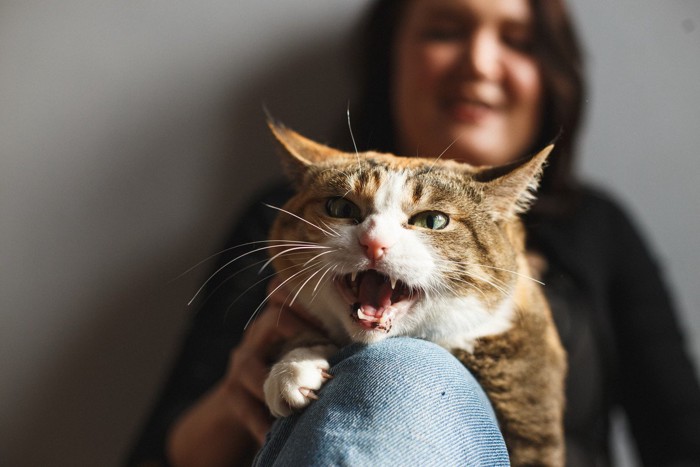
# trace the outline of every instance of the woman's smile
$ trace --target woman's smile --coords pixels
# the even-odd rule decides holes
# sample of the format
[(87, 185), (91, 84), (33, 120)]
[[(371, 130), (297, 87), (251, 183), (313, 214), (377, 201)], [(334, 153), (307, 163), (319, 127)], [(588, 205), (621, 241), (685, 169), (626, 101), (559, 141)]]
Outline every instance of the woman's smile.
[(532, 32), (532, 13), (526, 1), (462, 0), (438, 0), (431, 2), (414, 1), (409, 4), (395, 43), (396, 55), (393, 74), (394, 112), (401, 151), (406, 154), (419, 154), (427, 157), (436, 156), (450, 147), (444, 156), (477, 165), (496, 165), (506, 163), (523, 156), (530, 149), (539, 130), (542, 95), (542, 83), (538, 64), (527, 45)]

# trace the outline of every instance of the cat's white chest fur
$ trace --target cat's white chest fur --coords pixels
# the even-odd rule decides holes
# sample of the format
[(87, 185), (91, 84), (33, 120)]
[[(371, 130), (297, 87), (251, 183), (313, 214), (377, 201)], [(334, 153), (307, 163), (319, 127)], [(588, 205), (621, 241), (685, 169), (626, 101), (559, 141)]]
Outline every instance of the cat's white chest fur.
[(423, 323), (418, 328), (419, 336), (436, 343), (446, 348), (460, 348), (471, 353), (477, 340), (484, 337), (499, 335), (509, 330), (512, 325), (512, 320), (515, 314), (514, 301), (509, 297), (504, 298), (495, 309), (488, 309), (477, 297), (453, 297), (444, 299), (437, 299), (432, 303), (425, 305), (431, 309)]

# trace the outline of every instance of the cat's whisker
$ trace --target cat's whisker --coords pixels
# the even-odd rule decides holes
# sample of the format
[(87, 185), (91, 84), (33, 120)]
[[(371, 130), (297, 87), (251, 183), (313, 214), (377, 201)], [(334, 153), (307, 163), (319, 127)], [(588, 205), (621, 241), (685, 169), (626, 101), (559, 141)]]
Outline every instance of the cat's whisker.
[(244, 247), (258, 244), (273, 243), (284, 243), (311, 244), (315, 244), (311, 242), (291, 240), (263, 240), (257, 241), (248, 242), (240, 244), (230, 247), (224, 249), (205, 258), (201, 260), (178, 275), (171, 281), (177, 280), (186, 275), (195, 269), (208, 261), (229, 251), (240, 248)]
[[(312, 244), (301, 246), (296, 246), (299, 244), (292, 243), (288, 244), (272, 245), (255, 249), (247, 252), (227, 262), (210, 275), (209, 277), (196, 292), (190, 300), (187, 305), (190, 306), (213, 278), (223, 270), (235, 262), (245, 257), (258, 252), (275, 248), (297, 247), (297, 249), (304, 248), (312, 249), (323, 248), (331, 248), (318, 245), (312, 245)], [(268, 263), (267, 263), (261, 268), (261, 272), (266, 267)]]
[(308, 264), (318, 258), (327, 254), (336, 252), (338, 250), (332, 249), (334, 250), (326, 251), (324, 252), (314, 256), (307, 261), (302, 265), (304, 266), (308, 265)]
[(350, 104), (348, 101), (347, 112), (347, 119), (348, 127), (353, 144), (355, 150), (355, 154), (357, 159), (358, 167), (359, 168), (361, 174), (361, 164), (360, 159), (359, 152), (354, 135), (352, 129), (350, 114)]
[[(488, 298), (487, 294), (483, 291), (483, 289), (476, 284), (467, 280), (457, 278), (454, 280), (465, 284), (471, 288), (474, 289), (480, 293), (484, 298), (484, 299), (488, 299)], [(458, 290), (454, 292), (458, 294)]]
[[(257, 281), (240, 294), (229, 305), (229, 309), (241, 298), (252, 289), (259, 284), (268, 280), (277, 275), (281, 272), (301, 267), (297, 264), (292, 265), (279, 271), (274, 271), (270, 274)], [(209, 294), (206, 300), (215, 293), (230, 280), (244, 271), (255, 267), (267, 261), (265, 260), (261, 260), (244, 267), (238, 270), (219, 283)], [(304, 252), (300, 252), (296, 253), (291, 253), (290, 256), (302, 256), (308, 254)]]
[(325, 227), (333, 233), (334, 233), (336, 238), (340, 238), (341, 236), (341, 234), (331, 227), (324, 221), (320, 221)]
[(289, 304), (290, 308), (292, 306), (298, 296), (309, 281), (323, 270), (324, 269), (319, 269), (308, 277), (301, 285), (294, 296)]
[[(290, 307), (293, 305), (294, 299), (290, 300), (289, 300), (291, 296), (295, 293), (294, 289), (291, 289), (280, 306), (278, 312), (276, 326), (279, 327), (280, 320), (285, 307), (285, 306)], [(298, 296), (298, 291), (297, 294)], [(296, 294), (295, 297), (296, 299)]]
[(310, 302), (311, 304), (315, 300), (320, 290), (319, 288), (325, 277), (327, 281), (332, 281), (333, 272), (338, 268), (338, 264), (331, 266), (329, 266), (319, 279), (314, 288), (312, 292), (312, 296)]
[(479, 274), (473, 271), (466, 270), (461, 272), (463, 274), (469, 277), (479, 280), (488, 284), (503, 291), (509, 285), (502, 281), (497, 278), (491, 276), (485, 273), (483, 274)]
[[(489, 276), (485, 277), (470, 271), (465, 270), (457, 271), (451, 268), (441, 267), (437, 267), (441, 272), (448, 275), (451, 280), (461, 282), (473, 286), (485, 296), (485, 294), (481, 289), (470, 282), (463, 279), (464, 276), (483, 282), (489, 285), (500, 292), (504, 296), (509, 296), (512, 294), (508, 289), (509, 285), (506, 283), (496, 278)], [(452, 263), (453, 264), (461, 264), (457, 262), (445, 261), (446, 264)]]
[(266, 206), (272, 209), (274, 209), (289, 215), (298, 219), (319, 230), (328, 236), (333, 237), (331, 233), (315, 224), (293, 213), (282, 208), (277, 207), (266, 203), (262, 203)]
[(475, 274), (471, 273), (469, 275), (474, 278), (483, 282), (484, 282), (503, 294), (506, 297), (511, 295), (511, 294), (508, 290), (494, 282), (495, 281), (490, 280), (487, 278), (481, 277)]
[(443, 295), (446, 291), (455, 296), (459, 296), (463, 293), (459, 290), (458, 290), (453, 282), (458, 282), (463, 283), (481, 293), (486, 298), (488, 297), (483, 290), (475, 284), (463, 279), (461, 275), (457, 274), (454, 270), (445, 268), (445, 269), (439, 271), (446, 277), (447, 281), (437, 285), (430, 286), (430, 292), (433, 292), (437, 296)]
[(451, 263), (458, 264), (471, 265), (479, 267), (488, 268), (510, 273), (515, 275), (532, 281), (543, 286), (547, 284), (531, 276), (526, 275), (513, 270), (498, 267), (494, 266), (470, 262), (462, 262), (450, 261)]
[[(298, 269), (299, 265), (294, 265), (284, 269), (280, 271), (275, 271), (267, 275), (250, 286), (245, 290), (238, 295), (228, 306), (226, 310), (226, 315), (227, 317), (231, 310), (237, 302), (249, 292), (253, 289), (261, 284), (268, 282), (269, 280), (283, 272), (294, 269)], [(247, 326), (254, 317), (254, 313), (249, 319), (246, 325)]]
[[(274, 255), (261, 267), (260, 272), (261, 272), (275, 260), (279, 257), (294, 251), (301, 250), (327, 249), (329, 249), (332, 247), (322, 246), (298, 246), (291, 248), (289, 248), (281, 252)], [(326, 252), (329, 253), (335, 250), (333, 250)]]
[[(272, 278), (280, 274), (289, 270), (296, 269), (300, 267), (297, 263), (293, 265), (279, 271), (275, 271), (259, 280), (254, 283), (241, 293), (228, 305), (227, 312), (247, 293), (259, 285), (268, 281)], [(251, 267), (255, 266), (261, 262), (259, 262), (252, 265), (248, 267)]]
[(319, 279), (319, 280), (313, 290), (314, 297), (315, 297), (318, 289), (325, 276), (330, 272), (335, 270), (336, 269), (338, 265), (332, 265), (334, 266), (329, 266), (324, 273)]
[(438, 157), (434, 160), (432, 164), (429, 168), (427, 173), (430, 173), (437, 163), (446, 152), (455, 144), (456, 144), (459, 139), (461, 139), (464, 134), (465, 133), (461, 133), (448, 145)]
[(499, 268), (494, 266), (482, 265), (478, 265), (481, 267), (489, 268), (504, 271), (504, 272), (508, 272), (515, 275), (532, 281), (540, 285), (545, 286), (546, 284), (538, 279), (534, 278), (534, 277), (511, 270), (502, 268)]
[[(319, 261), (310, 265), (308, 264), (316, 260), (320, 257), (328, 253), (332, 253), (336, 250), (331, 250), (333, 251), (328, 251), (314, 256), (308, 260), (302, 265), (299, 267), (305, 267), (304, 271), (323, 263)], [(301, 290), (311, 279), (323, 270), (322, 268), (312, 274), (301, 286), (297, 292), (294, 296), (288, 306), (292, 306)], [(318, 282), (328, 273), (328, 268), (325, 273), (321, 277)], [(314, 288), (315, 293), (316, 288)], [(309, 266), (307, 269), (306, 266)]]
[(250, 324), (260, 310), (278, 290), (294, 279), (301, 274), (316, 266), (314, 265), (305, 268), (293, 274), (272, 290), (262, 301), (254, 311), (244, 327), (246, 330)]
[[(506, 296), (511, 295), (508, 291), (511, 285), (497, 278), (490, 276), (482, 277), (471, 271), (464, 270), (460, 273), (482, 281), (490, 285), (500, 291)], [(470, 262), (461, 262), (449, 260), (443, 260), (444, 265), (474, 266), (493, 269), (505, 272), (534, 281), (539, 284), (544, 285), (544, 284), (536, 279), (512, 270), (507, 269), (494, 266), (486, 265)], [(449, 269), (443, 266), (443, 269), (447, 270)]]
[[(251, 264), (239, 269), (224, 279), (220, 281), (218, 285), (209, 293), (207, 297), (203, 299), (205, 302), (219, 290), (223, 286), (229, 281), (235, 277), (239, 274), (247, 270), (256, 267), (266, 261), (262, 260)], [(238, 299), (241, 296), (234, 300), (234, 304)], [(262, 280), (268, 280), (266, 278)]]

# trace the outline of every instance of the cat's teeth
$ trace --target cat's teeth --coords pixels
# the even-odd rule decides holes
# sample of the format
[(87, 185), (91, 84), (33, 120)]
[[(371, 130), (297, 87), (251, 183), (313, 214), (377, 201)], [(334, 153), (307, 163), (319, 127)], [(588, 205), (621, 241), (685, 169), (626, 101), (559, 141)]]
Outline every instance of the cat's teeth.
[(355, 271), (351, 273), (351, 281), (353, 281), (353, 283), (356, 279), (358, 274), (357, 271)]
[(362, 312), (361, 308), (358, 308), (357, 310), (357, 314), (359, 319), (364, 320), (376, 321), (376, 318), (372, 316), (366, 315), (366, 314)]
[(393, 290), (396, 288), (397, 281), (398, 283), (397, 279), (392, 277), (391, 279), (390, 277), (392, 291)]

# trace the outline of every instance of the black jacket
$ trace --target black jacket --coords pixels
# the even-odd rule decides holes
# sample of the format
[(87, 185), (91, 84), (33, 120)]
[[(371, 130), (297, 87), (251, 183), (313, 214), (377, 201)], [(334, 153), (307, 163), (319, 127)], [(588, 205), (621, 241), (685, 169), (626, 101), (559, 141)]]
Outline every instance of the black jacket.
[[(569, 356), (566, 420), (568, 466), (604, 466), (610, 464), (609, 439), (609, 416), (616, 406), (626, 414), (644, 466), (700, 465), (700, 392), (695, 369), (688, 357), (671, 302), (657, 266), (636, 230), (623, 212), (607, 198), (590, 190), (583, 190), (573, 211), (565, 216), (527, 215), (528, 246), (543, 255), (548, 265), (543, 278), (558, 329)], [(219, 273), (203, 293), (180, 354), (156, 404), (128, 459), (128, 466), (151, 460), (165, 462), (163, 451), (165, 435), (172, 422), (224, 374), (231, 348), (235, 346), (250, 315), (264, 297), (264, 280), (252, 289), (248, 288), (266, 276), (258, 274), (259, 262), (264, 260), (265, 253), (243, 257)], [(270, 191), (248, 209), (226, 242), (227, 251), (221, 255), (218, 268), (252, 248), (248, 243), (265, 239), (276, 213), (260, 203), (281, 206), (292, 193), (285, 187), (279, 186)]]

